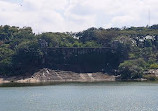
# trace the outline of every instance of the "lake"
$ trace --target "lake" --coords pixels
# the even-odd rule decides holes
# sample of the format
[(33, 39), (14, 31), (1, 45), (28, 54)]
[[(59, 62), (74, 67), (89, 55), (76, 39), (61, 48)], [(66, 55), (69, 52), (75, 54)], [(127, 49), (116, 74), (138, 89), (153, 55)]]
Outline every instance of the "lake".
[(106, 82), (102, 83), (82, 83), (48, 84), (38, 84), (34, 85), (28, 84), (5, 84), (0, 86), (0, 111), (158, 111), (158, 83), (142, 82)]

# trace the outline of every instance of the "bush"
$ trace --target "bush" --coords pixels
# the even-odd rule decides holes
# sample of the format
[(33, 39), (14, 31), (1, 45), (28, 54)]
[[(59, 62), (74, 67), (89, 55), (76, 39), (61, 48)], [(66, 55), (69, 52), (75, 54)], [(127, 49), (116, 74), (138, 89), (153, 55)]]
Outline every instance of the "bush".
[(143, 75), (143, 79), (144, 78), (148, 80), (153, 81), (158, 80), (158, 78), (154, 75)]
[(125, 61), (125, 62), (120, 64), (119, 67), (119, 72), (121, 75), (121, 79), (134, 79), (141, 78), (143, 73), (143, 71), (145, 68), (145, 64), (146, 64), (144, 60), (142, 59), (139, 59), (135, 60), (131, 60)]
[(150, 67), (150, 69), (158, 69), (158, 64), (154, 63), (156, 64), (151, 64)]

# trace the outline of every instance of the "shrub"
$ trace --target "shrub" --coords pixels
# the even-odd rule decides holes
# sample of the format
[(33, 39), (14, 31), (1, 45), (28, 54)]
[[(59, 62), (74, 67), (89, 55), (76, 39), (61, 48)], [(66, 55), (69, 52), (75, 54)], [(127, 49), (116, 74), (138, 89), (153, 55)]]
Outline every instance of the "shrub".
[(121, 75), (121, 79), (132, 79), (141, 78), (143, 73), (143, 71), (145, 68), (145, 64), (146, 64), (144, 60), (142, 59), (139, 59), (135, 60), (131, 60), (125, 61), (125, 62), (120, 64), (119, 67), (119, 72)]
[(150, 69), (158, 69), (158, 64), (154, 63), (156, 64), (151, 64), (150, 67)]
[(153, 81), (158, 80), (158, 78), (154, 75), (143, 75), (143, 79), (144, 78), (148, 80)]

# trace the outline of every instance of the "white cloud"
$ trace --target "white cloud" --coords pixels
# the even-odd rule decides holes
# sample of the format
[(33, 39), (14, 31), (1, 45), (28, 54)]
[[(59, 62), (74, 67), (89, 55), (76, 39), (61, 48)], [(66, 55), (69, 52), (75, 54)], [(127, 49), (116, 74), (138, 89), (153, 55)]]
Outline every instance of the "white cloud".
[(150, 8), (151, 12), (151, 24), (157, 24), (158, 14), (157, 15), (158, 6), (157, 8), (158, 1), (156, 0), (13, 0), (0, 0), (0, 25), (13, 25), (22, 27), (25, 26), (29, 26), (33, 28), (34, 32), (39, 33), (37, 32), (54, 31), (52, 32), (61, 31), (80, 31), (93, 26), (98, 27), (102, 27), (107, 28), (112, 27), (135, 26), (146, 26), (148, 23), (148, 11)]

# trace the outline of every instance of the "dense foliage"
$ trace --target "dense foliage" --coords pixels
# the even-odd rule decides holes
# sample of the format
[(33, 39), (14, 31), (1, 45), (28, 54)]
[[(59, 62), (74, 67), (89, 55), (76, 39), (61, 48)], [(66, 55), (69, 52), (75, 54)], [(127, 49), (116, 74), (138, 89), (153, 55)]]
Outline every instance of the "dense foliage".
[[(26, 27), (20, 28), (19, 27), (4, 25), (6, 26), (0, 26), (0, 75), (4, 75), (8, 76), (17, 75), (29, 74), (34, 73), (37, 69), (48, 67), (48, 68), (66, 70), (71, 70), (81, 72), (87, 72), (100, 71), (109, 72), (121, 75), (121, 79), (130, 79), (141, 78), (144, 70), (151, 68), (156, 70), (158, 67), (158, 25), (154, 25), (150, 27), (133, 27), (127, 28), (125, 27), (121, 29), (119, 28), (112, 28), (108, 29), (98, 28), (90, 28), (81, 32), (73, 33), (65, 32), (67, 33), (58, 33), (48, 32), (39, 34), (35, 34), (30, 27)], [(70, 50), (67, 48), (88, 48), (104, 48), (108, 49), (99, 53), (97, 51), (84, 53), (74, 53), (72, 50), (64, 52), (63, 50)], [(54, 51), (50, 48), (55, 48), (56, 50)]]

